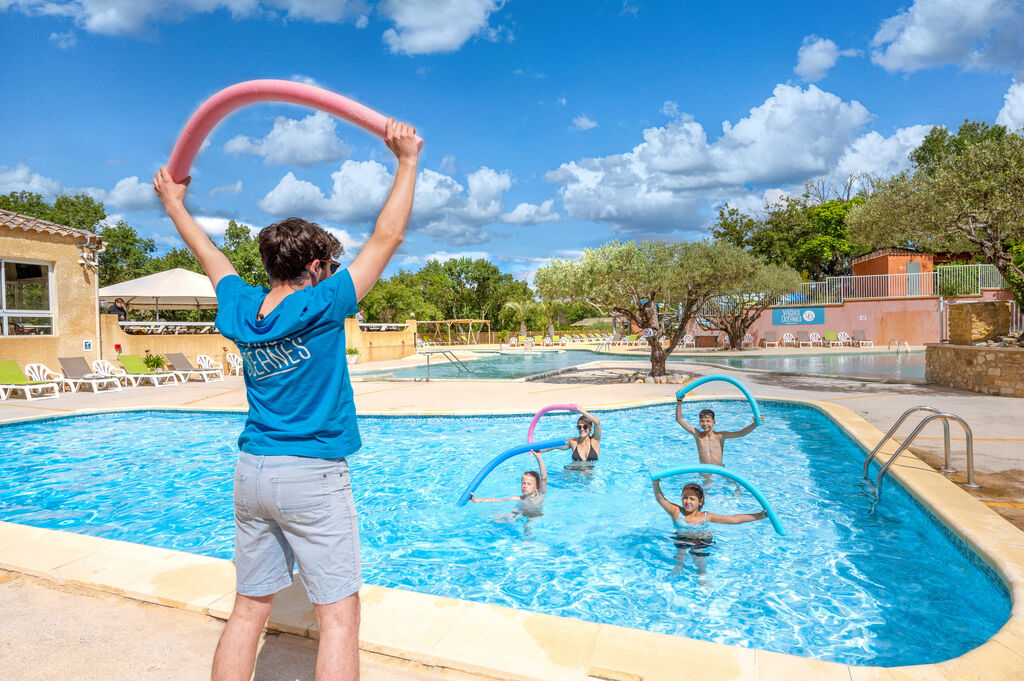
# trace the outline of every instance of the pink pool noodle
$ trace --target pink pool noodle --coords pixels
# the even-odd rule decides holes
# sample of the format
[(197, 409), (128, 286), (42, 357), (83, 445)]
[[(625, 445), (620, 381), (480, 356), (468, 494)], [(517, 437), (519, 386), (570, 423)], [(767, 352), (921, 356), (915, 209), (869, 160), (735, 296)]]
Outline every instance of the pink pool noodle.
[(579, 411), (579, 406), (574, 404), (568, 404), (566, 405), (551, 405), (543, 408), (536, 413), (531, 422), (528, 430), (527, 443), (533, 443), (534, 430), (541, 416), (550, 411), (560, 410), (567, 411)]
[[(325, 111), (355, 124), (380, 137), (384, 137), (387, 118), (365, 106), (343, 96), (315, 86), (290, 81), (265, 79), (247, 81), (230, 86), (218, 92), (204, 102), (191, 117), (177, 140), (168, 164), (168, 169), (173, 181), (181, 183), (189, 174), (189, 170), (203, 142), (217, 123), (236, 109), (257, 102), (272, 101), (299, 104)], [(417, 137), (421, 146), (423, 141)]]

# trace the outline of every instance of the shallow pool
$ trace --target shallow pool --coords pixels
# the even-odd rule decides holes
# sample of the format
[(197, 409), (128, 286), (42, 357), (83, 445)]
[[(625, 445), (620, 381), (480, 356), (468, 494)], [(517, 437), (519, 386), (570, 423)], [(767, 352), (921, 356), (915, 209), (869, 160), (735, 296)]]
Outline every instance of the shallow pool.
[[(529, 352), (519, 351), (500, 353), (476, 353), (473, 360), (463, 362), (466, 371), (439, 355), (433, 355), (430, 361), (429, 376), (432, 379), (466, 378), (471, 379), (516, 379), (604, 359), (608, 357), (584, 350), (542, 350)], [(364, 376), (387, 374), (399, 379), (422, 379), (428, 377), (427, 366), (420, 366), (358, 374)]]
[(924, 352), (901, 353), (878, 353), (742, 357), (730, 356), (704, 356), (690, 358), (693, 362), (782, 373), (819, 375), (839, 377), (885, 379), (896, 381), (925, 382), (925, 356)]
[[(1007, 619), (1011, 605), (1004, 586), (891, 480), (875, 514), (859, 480), (863, 452), (824, 415), (806, 406), (764, 402), (767, 423), (742, 440), (728, 442), (725, 463), (756, 483), (774, 503), (789, 534), (780, 539), (768, 522), (715, 527), (716, 542), (700, 567), (672, 542), (670, 518), (653, 502), (647, 470), (694, 460), (692, 442), (674, 421), (672, 405), (599, 413), (605, 432), (601, 460), (589, 470), (565, 470), (566, 452), (547, 454), (551, 485), (542, 518), (508, 523), (492, 522), (515, 504), (453, 504), (464, 485), (497, 451), (522, 442), (530, 417), (360, 417), (365, 448), (350, 460), (359, 512), (365, 581), (377, 584), (852, 664), (903, 665), (933, 662), (958, 656), (987, 640)], [(243, 414), (147, 411), (85, 416), (0, 426), (0, 519), (231, 559), (233, 533), (231, 493), (235, 441)], [(758, 510), (754, 500), (720, 481), (709, 488), (706, 509), (722, 513)], [(481, 495), (513, 495), (528, 460), (518, 457), (497, 470), (479, 489)], [(750, 420), (746, 402), (686, 402), (690, 418), (706, 405), (716, 409), (721, 429), (740, 428)], [(546, 417), (538, 427), (538, 440), (570, 433), (571, 415)], [(684, 479), (665, 482), (666, 493), (677, 498)]]

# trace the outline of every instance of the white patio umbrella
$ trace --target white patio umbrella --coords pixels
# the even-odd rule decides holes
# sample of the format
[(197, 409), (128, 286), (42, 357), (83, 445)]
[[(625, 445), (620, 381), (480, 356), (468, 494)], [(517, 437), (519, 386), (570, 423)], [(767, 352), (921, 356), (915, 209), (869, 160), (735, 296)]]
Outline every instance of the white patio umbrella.
[(177, 268), (101, 288), (98, 293), (101, 301), (107, 303), (120, 298), (135, 309), (155, 310), (158, 320), (160, 308), (169, 309), (217, 309), (216, 294), (208, 277), (185, 269)]

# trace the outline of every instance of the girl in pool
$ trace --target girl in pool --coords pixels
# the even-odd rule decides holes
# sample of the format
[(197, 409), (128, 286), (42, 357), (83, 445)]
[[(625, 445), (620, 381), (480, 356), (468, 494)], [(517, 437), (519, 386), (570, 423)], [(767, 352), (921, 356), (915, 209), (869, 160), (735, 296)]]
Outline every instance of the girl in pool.
[(538, 451), (531, 451), (538, 464), (539, 472), (533, 471), (525, 471), (521, 477), (521, 495), (499, 498), (479, 498), (471, 494), (470, 502), (493, 502), (520, 501), (519, 506), (516, 510), (498, 517), (497, 522), (509, 522), (523, 516), (530, 517), (537, 517), (542, 515), (542, 506), (547, 484), (547, 477), (546, 468), (542, 457)]
[(577, 405), (570, 405), (580, 413), (576, 426), (578, 436), (567, 438), (566, 445), (538, 451), (543, 452), (569, 449), (572, 454), (571, 458), (572, 462), (597, 462), (600, 452), (601, 427), (599, 419)]
[(658, 503), (672, 518), (676, 531), (676, 542), (681, 554), (677, 558), (677, 571), (685, 559), (685, 550), (691, 553), (700, 572), (704, 572), (704, 559), (708, 554), (706, 550), (713, 542), (713, 534), (707, 526), (712, 523), (725, 524), (738, 524), (760, 520), (767, 517), (766, 511), (762, 510), (754, 514), (747, 513), (726, 515), (714, 514), (702, 510), (705, 499), (704, 488), (695, 482), (684, 485), (681, 497), (682, 506), (671, 503), (665, 497), (660, 487), (660, 480), (654, 480), (653, 485), (655, 497)]

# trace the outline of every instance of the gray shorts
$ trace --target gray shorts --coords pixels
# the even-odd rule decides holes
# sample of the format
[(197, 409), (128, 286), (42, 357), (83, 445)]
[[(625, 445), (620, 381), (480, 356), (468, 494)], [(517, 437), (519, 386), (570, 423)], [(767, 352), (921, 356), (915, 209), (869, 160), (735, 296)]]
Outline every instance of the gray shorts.
[(300, 577), (313, 604), (328, 604), (341, 600), (357, 592), (362, 585), (357, 520), (347, 463), (344, 459), (324, 459), (295, 456), (262, 456), (240, 452), (234, 478), (236, 590), (239, 594), (255, 597), (276, 593), (293, 582), (293, 564), (297, 562)]

